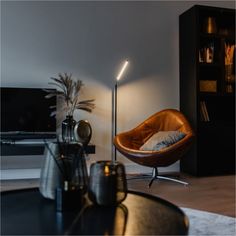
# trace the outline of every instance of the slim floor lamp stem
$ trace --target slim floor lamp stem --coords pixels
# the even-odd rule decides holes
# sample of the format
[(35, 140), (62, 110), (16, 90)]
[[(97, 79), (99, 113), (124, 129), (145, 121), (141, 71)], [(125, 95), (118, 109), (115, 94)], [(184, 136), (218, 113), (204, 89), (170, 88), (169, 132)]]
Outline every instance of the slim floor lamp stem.
[(114, 137), (116, 136), (117, 132), (117, 81), (113, 90), (112, 99), (112, 161), (115, 162), (117, 158), (116, 154), (117, 154), (115, 146), (113, 144)]
[(115, 86), (112, 92), (112, 161), (115, 162), (117, 158), (117, 153), (115, 145), (113, 143), (114, 137), (116, 136), (117, 132), (117, 92), (118, 82), (121, 77), (123, 74), (128, 64), (128, 60), (127, 59), (124, 63), (120, 72), (116, 78), (116, 81)]

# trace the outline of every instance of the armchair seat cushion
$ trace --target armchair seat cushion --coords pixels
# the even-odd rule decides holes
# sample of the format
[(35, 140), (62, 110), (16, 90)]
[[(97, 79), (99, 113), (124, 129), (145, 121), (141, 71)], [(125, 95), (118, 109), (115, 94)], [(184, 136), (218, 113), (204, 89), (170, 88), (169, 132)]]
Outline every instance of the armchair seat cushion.
[(170, 146), (185, 137), (186, 134), (182, 132), (178, 131), (159, 131), (150, 137), (140, 148), (140, 150), (145, 151), (159, 151), (165, 148)]

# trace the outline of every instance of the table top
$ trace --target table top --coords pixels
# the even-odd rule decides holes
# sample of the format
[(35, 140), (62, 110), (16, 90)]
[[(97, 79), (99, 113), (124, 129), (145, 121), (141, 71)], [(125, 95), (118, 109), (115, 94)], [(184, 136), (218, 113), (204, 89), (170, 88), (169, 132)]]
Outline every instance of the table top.
[(87, 200), (80, 210), (75, 211), (59, 212), (55, 211), (55, 201), (43, 198), (40, 194), (37, 188), (11, 191), (1, 193), (1, 235), (56, 235), (68, 234), (87, 235), (186, 235), (188, 232), (188, 220), (184, 213), (176, 206), (160, 198), (147, 194), (131, 191), (128, 192), (127, 197), (121, 204), (115, 207), (104, 207), (94, 205)]

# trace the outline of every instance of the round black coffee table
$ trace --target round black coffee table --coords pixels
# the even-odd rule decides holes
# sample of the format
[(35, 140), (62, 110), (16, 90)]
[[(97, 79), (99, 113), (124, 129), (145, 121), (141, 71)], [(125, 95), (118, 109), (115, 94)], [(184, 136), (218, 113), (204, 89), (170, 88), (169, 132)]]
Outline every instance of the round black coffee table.
[(188, 220), (184, 213), (176, 206), (162, 199), (147, 194), (129, 191), (127, 197), (123, 203), (116, 207), (102, 207), (96, 206), (87, 201), (80, 210), (64, 212), (57, 212), (55, 209), (55, 202), (42, 197), (37, 189), (27, 189), (5, 192), (1, 193), (1, 235), (61, 235), (65, 234), (88, 235), (186, 235), (188, 232)]

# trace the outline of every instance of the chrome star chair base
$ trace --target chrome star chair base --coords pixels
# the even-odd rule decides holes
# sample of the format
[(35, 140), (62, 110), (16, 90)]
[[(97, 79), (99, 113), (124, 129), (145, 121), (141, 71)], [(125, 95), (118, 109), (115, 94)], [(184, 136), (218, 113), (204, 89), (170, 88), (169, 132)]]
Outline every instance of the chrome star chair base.
[[(189, 183), (182, 181), (181, 181), (177, 179), (164, 176), (159, 175), (158, 168), (156, 167), (154, 168), (153, 169), (152, 174), (143, 174), (136, 176), (134, 176), (127, 178), (127, 181), (131, 180), (142, 179), (151, 179), (148, 185), (148, 188), (151, 188), (152, 185), (154, 180), (165, 180), (175, 182), (181, 184), (188, 187)], [(177, 176), (179, 176), (178, 174)]]
[(163, 180), (172, 181), (177, 183), (182, 184), (186, 186), (189, 185), (187, 182), (181, 181), (173, 178), (162, 176), (161, 177), (158, 173), (158, 168), (156, 167), (152, 169), (154, 170), (153, 171), (152, 178), (149, 184), (148, 183), (148, 187), (151, 188), (152, 185), (154, 180), (159, 179)]

